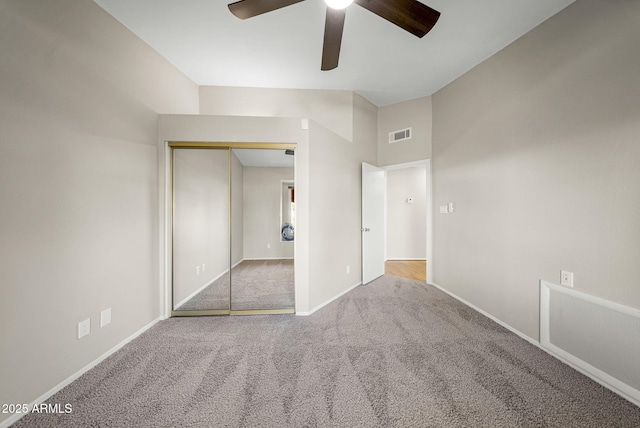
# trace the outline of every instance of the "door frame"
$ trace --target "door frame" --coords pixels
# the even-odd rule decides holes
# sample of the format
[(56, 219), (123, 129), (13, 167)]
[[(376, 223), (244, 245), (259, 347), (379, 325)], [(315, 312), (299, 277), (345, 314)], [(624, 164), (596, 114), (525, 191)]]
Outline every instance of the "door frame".
[[(404, 169), (419, 166), (425, 166), (426, 170), (426, 237), (426, 283), (431, 284), (433, 283), (433, 235), (432, 188), (431, 165), (431, 159), (421, 160), (378, 167), (386, 171)], [(386, 239), (387, 225), (386, 204), (385, 206), (385, 261), (386, 259)], [(385, 192), (385, 200), (386, 198), (386, 190)]]

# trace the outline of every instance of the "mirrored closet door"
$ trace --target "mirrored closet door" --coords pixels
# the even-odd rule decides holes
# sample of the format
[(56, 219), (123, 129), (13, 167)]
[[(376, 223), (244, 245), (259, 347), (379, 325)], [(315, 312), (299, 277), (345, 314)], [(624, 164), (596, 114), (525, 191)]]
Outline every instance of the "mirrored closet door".
[(173, 158), (173, 311), (185, 313), (205, 311), (210, 314), (221, 314), (228, 313), (230, 306), (229, 277), (230, 266), (229, 201), (229, 149), (218, 149), (181, 148), (172, 150)]
[(267, 144), (260, 147), (238, 143), (170, 143), (172, 150), (172, 191), (173, 213), (172, 226), (173, 267), (172, 282), (172, 316), (270, 313), (294, 313), (295, 186), (294, 171), (294, 145)]
[(294, 309), (294, 260), (295, 226), (294, 150), (244, 149), (233, 148), (232, 153), (232, 189), (234, 195), (241, 192), (243, 200), (232, 203), (232, 249), (234, 261), (231, 271), (231, 307), (232, 311)]

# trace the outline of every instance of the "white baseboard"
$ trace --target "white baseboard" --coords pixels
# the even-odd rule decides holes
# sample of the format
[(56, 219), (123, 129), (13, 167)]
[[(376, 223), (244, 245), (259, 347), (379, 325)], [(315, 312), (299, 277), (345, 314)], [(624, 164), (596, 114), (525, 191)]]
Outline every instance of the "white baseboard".
[(350, 291), (362, 284), (361, 280), (359, 282), (354, 285), (353, 285), (344, 291), (328, 300), (312, 309), (312, 310), (304, 312), (296, 312), (296, 315), (303, 316), (307, 316), (312, 314), (318, 310), (332, 302)]
[(576, 364), (570, 360), (547, 349), (539, 342), (516, 329), (481, 309), (461, 298), (453, 293), (434, 283), (429, 283), (433, 286), (492, 320), (503, 327), (555, 358), (599, 384), (636, 405), (636, 406), (640, 406), (640, 402), (605, 382), (593, 374)]
[(422, 261), (426, 262), (426, 259), (424, 258), (410, 258), (404, 257), (406, 258), (387, 258), (386, 261)]
[[(90, 370), (110, 356), (119, 350), (128, 343), (152, 327), (164, 317), (159, 317), (154, 320), (137, 331), (113, 347), (93, 361), (52, 388), (40, 396), (29, 404), (29, 409), (33, 409), (36, 404), (40, 404), (45, 402), (55, 394)], [(0, 428), (6, 428), (10, 426), (27, 414), (15, 414), (0, 423)]]
[(270, 260), (294, 260), (294, 257), (275, 257), (271, 258), (244, 258), (243, 261), (246, 260), (251, 261)]

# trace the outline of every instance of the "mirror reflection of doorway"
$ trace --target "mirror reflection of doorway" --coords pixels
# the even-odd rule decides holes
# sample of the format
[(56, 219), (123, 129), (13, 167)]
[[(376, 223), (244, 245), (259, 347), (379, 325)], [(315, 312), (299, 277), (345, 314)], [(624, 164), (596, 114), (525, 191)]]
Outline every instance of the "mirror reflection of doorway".
[(286, 182), (294, 189), (294, 145), (270, 144), (266, 147), (252, 147), (248, 144), (186, 143), (169, 143), (172, 148), (173, 234), (172, 316), (268, 313), (294, 313), (294, 240), (282, 239), (282, 219), (291, 221), (291, 217), (283, 217), (283, 206), (282, 182)]

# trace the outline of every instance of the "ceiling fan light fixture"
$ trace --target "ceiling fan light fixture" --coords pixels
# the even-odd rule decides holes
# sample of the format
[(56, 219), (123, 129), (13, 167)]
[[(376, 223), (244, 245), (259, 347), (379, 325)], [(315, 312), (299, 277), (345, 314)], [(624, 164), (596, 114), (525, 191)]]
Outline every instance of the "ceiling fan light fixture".
[[(439, 19), (441, 13), (420, 2), (426, 0), (324, 0), (327, 5), (321, 67), (322, 72), (336, 69), (338, 63), (347, 7), (356, 1), (359, 6), (384, 19), (419, 38), (427, 34)], [(228, 7), (232, 14), (241, 19), (249, 18), (289, 6), (305, 0), (238, 0), (228, 5)]]
[(354, 0), (324, 0), (328, 7), (339, 10), (343, 9), (349, 6), (353, 1)]

